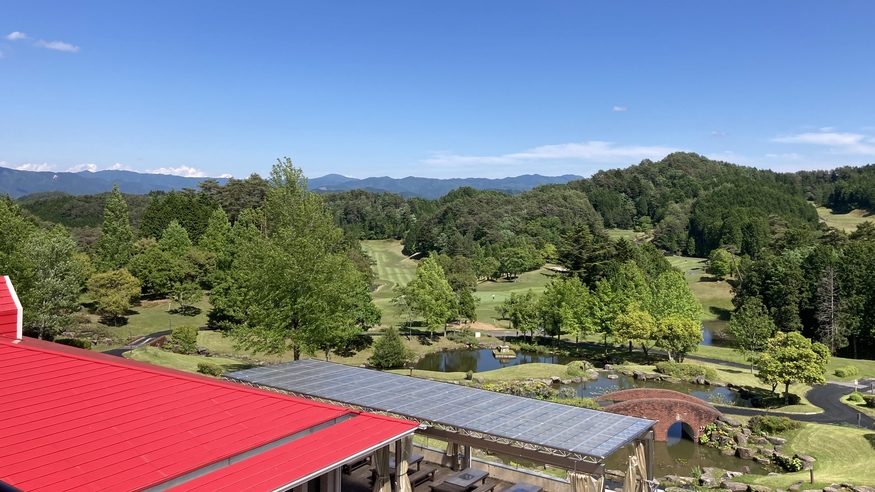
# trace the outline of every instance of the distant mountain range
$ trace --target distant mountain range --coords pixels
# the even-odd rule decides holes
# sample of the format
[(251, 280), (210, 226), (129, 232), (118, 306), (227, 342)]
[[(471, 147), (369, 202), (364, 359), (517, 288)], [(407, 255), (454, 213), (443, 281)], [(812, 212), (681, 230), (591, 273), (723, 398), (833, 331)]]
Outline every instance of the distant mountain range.
[[(42, 172), (14, 170), (0, 167), (0, 195), (9, 195), (13, 198), (40, 192), (62, 192), (74, 195), (96, 194), (109, 191), (117, 183), (121, 192), (131, 194), (145, 194), (151, 191), (161, 191), (180, 190), (184, 188), (197, 188), (198, 183), (209, 178), (193, 178), (159, 174), (150, 174), (127, 171), (107, 171), (71, 173), (67, 172)], [(443, 179), (408, 177), (399, 179), (387, 177), (375, 177), (360, 179), (334, 174), (309, 179), (309, 189), (321, 192), (342, 191), (361, 189), (377, 192), (391, 192), (400, 194), (406, 197), (415, 196), (432, 199), (436, 199), (459, 187), (468, 186), (478, 189), (492, 189), (510, 192), (522, 192), (543, 184), (559, 184), (582, 178), (576, 175), (566, 175), (555, 177), (536, 175), (526, 175), (498, 179), (476, 178), (463, 178)], [(219, 184), (223, 184), (228, 180), (218, 177)]]
[(460, 178), (444, 179), (409, 177), (399, 179), (387, 177), (373, 177), (361, 179), (347, 177), (336, 174), (330, 174), (325, 176), (308, 180), (308, 185), (311, 190), (323, 192), (363, 189), (378, 192), (390, 192), (400, 194), (406, 197), (415, 196), (432, 199), (439, 198), (454, 189), (467, 186), (482, 190), (491, 189), (509, 192), (520, 192), (529, 190), (539, 185), (548, 184), (562, 184), (573, 180), (582, 179), (582, 176), (572, 175), (566, 175), (554, 177), (537, 175), (538, 174), (495, 179), (481, 178)]
[[(38, 192), (62, 192), (74, 195), (96, 194), (111, 191), (114, 184), (118, 184), (120, 192), (130, 194), (145, 194), (154, 190), (169, 191), (175, 189), (196, 188), (198, 183), (209, 178), (190, 178), (171, 175), (138, 173), (130, 171), (111, 170), (73, 173), (67, 172), (43, 172), (14, 170), (0, 167), (0, 195), (8, 195), (15, 198)], [(219, 183), (224, 184), (228, 179), (220, 178)]]

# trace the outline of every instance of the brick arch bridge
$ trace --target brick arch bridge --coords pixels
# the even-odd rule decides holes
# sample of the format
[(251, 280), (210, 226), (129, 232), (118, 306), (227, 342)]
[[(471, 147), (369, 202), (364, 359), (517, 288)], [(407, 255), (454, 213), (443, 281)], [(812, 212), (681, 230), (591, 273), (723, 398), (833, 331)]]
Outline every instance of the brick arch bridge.
[(644, 388), (638, 388), (619, 391), (598, 397), (598, 401), (614, 401), (603, 410), (613, 413), (650, 419), (659, 422), (654, 426), (655, 440), (666, 441), (669, 428), (677, 422), (682, 422), (684, 431), (697, 441), (700, 433), (707, 425), (717, 420), (722, 414), (711, 405), (693, 396), (671, 390)]

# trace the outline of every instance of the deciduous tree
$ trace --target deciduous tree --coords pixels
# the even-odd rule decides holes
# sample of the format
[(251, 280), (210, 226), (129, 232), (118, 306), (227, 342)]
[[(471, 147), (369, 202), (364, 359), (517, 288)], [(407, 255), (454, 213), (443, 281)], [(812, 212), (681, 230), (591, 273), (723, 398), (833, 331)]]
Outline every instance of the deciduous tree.
[(789, 385), (797, 382), (807, 384), (825, 384), (825, 369), (830, 357), (828, 348), (819, 342), (813, 342), (798, 332), (778, 332), (775, 336), (769, 339), (765, 350), (760, 357), (757, 364), (759, 368), (757, 376), (762, 382), (774, 385), (783, 383), (785, 387), (785, 404), (789, 404)]
[(133, 301), (139, 297), (141, 292), (140, 282), (124, 268), (119, 269), (93, 275), (88, 282), (88, 290), (96, 305), (96, 312), (115, 320), (124, 316), (130, 308)]
[(452, 289), (447, 281), (443, 271), (434, 258), (429, 257), (422, 260), (417, 268), (415, 277), (408, 285), (408, 295), (411, 296), (417, 311), (424, 318), (433, 338), (435, 328), (445, 327), (448, 320), (454, 315), (455, 299)]

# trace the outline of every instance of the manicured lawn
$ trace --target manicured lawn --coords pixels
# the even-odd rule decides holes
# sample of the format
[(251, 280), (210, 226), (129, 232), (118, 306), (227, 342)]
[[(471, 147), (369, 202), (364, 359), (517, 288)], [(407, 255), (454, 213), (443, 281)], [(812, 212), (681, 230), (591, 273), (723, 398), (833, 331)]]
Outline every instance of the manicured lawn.
[[(174, 303), (168, 308), (168, 300), (145, 301), (141, 301), (140, 305), (132, 307), (126, 324), (110, 328), (116, 338), (126, 340), (132, 337), (140, 336), (171, 329), (182, 325), (207, 326), (207, 314), (211, 307), (208, 298), (208, 294), (204, 293), (203, 298), (185, 315), (177, 312), (178, 305)], [(105, 350), (116, 347), (100, 346), (98, 350)]]
[(201, 362), (208, 362), (219, 365), (228, 372), (246, 369), (252, 366), (236, 360), (217, 357), (206, 357), (194, 355), (188, 355), (178, 354), (152, 347), (145, 347), (125, 353), (125, 357), (139, 361), (189, 372), (197, 373), (197, 365)]
[[(398, 240), (380, 240), (378, 241), (362, 241), (363, 248), (376, 263), (373, 267), (377, 280), (378, 287), (372, 294), (375, 303), (383, 312), (382, 326), (399, 325), (406, 320), (398, 309), (389, 304), (394, 295), (392, 290), (395, 285), (405, 285), (415, 277), (417, 262), (408, 258), (401, 253), (402, 246)], [(536, 271), (524, 273), (512, 281), (504, 279), (479, 283), (474, 294), (480, 301), (477, 310), (478, 322), (505, 327), (507, 322), (497, 323), (495, 308), (514, 292), (523, 293), (529, 289), (539, 294), (543, 292), (543, 287), (555, 274), (544, 268)]]
[(797, 453), (810, 455), (817, 460), (814, 464), (814, 484), (809, 484), (809, 470), (775, 476), (744, 475), (737, 480), (764, 485), (775, 489), (788, 489), (792, 484), (803, 481), (802, 490), (818, 490), (833, 483), (849, 482), (855, 485), (868, 485), (875, 484), (875, 469), (872, 465), (875, 461), (875, 433), (870, 429), (861, 429), (857, 427), (807, 423), (802, 429), (786, 433), (788, 440), (783, 453), (791, 456)]
[[(567, 377), (565, 373), (565, 366), (555, 364), (541, 363), (529, 363), (483, 372), (475, 373), (473, 377), (481, 377), (488, 382), (510, 381), (514, 380), (539, 379), (546, 379), (554, 376)], [(462, 372), (448, 372), (448, 373), (429, 371), (413, 370), (413, 376), (444, 381), (465, 381), (466, 374)], [(407, 375), (411, 372), (407, 369), (391, 370), (390, 372)]]
[[(869, 416), (875, 419), (875, 408), (866, 407), (865, 403), (860, 403), (852, 402), (847, 398), (851, 395), (845, 395), (840, 398), (840, 401), (854, 409), (854, 410)], [(862, 387), (859, 391), (863, 392), (864, 390)], [(865, 390), (868, 390), (866, 387)]]
[(818, 216), (822, 218), (827, 225), (848, 232), (853, 231), (861, 223), (875, 220), (875, 216), (870, 212), (863, 210), (855, 210), (845, 214), (834, 214), (830, 209), (823, 207), (817, 207)]
[(729, 283), (725, 280), (720, 281), (706, 273), (706, 259), (680, 256), (668, 256), (668, 260), (673, 266), (681, 271), (695, 296), (703, 306), (704, 313), (703, 320), (715, 322), (711, 324), (722, 329), (729, 318), (731, 312), (734, 308), (732, 301), (732, 295)]
[(376, 289), (372, 294), (373, 301), (383, 312), (382, 325), (386, 326), (399, 324), (402, 320), (401, 316), (397, 309), (391, 306), (390, 302), (394, 295), (393, 288), (397, 285), (405, 285), (414, 278), (418, 263), (402, 254), (402, 246), (400, 241), (392, 240), (361, 241), (363, 248), (375, 263), (372, 267), (376, 276)]
[(526, 272), (513, 281), (502, 279), (494, 281), (487, 281), (479, 283), (474, 296), (480, 300), (476, 310), (479, 322), (493, 325), (502, 328), (509, 329), (509, 322), (497, 320), (498, 315), (495, 308), (509, 298), (512, 293), (523, 294), (530, 289), (538, 295), (543, 294), (544, 286), (558, 274), (543, 268), (536, 271)]

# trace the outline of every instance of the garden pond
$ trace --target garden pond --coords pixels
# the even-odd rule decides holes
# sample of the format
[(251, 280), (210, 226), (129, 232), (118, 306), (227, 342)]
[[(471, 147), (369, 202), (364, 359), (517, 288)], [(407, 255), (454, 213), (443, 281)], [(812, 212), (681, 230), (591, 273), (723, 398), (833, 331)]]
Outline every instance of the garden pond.
[[(616, 391), (635, 388), (651, 388), (670, 389), (691, 395), (711, 403), (741, 406), (750, 406), (749, 401), (740, 398), (737, 392), (724, 387), (699, 385), (687, 383), (671, 383), (659, 381), (644, 381), (610, 371), (599, 371), (599, 379), (564, 385), (553, 385), (557, 389), (568, 387), (574, 389), (579, 396), (591, 398)], [(479, 373), (526, 363), (550, 363), (564, 365), (578, 359), (573, 357), (523, 352), (518, 352), (515, 357), (498, 359), (493, 354), (492, 349), (473, 349), (436, 352), (425, 355), (415, 365), (415, 369), (440, 372), (468, 372)], [(563, 379), (570, 379), (562, 370), (555, 374)], [(609, 379), (610, 374), (615, 374), (616, 379)]]

